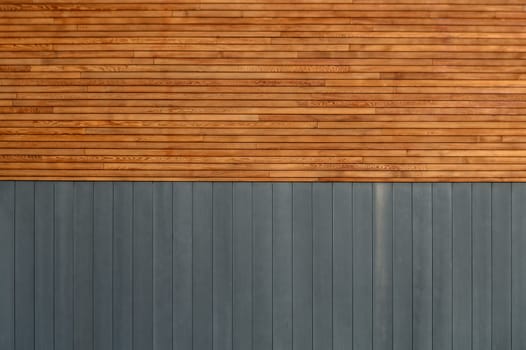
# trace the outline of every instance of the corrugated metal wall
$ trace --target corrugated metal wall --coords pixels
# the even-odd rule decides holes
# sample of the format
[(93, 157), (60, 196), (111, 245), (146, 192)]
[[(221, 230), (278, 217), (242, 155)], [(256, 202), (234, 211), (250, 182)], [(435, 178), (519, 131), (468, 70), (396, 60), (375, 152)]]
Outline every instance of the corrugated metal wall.
[(179, 349), (240, 349), (357, 349), (433, 349), (526, 350), (526, 184), (487, 184), (215, 183), (176, 183), (0, 182), (0, 349), (80, 349)]

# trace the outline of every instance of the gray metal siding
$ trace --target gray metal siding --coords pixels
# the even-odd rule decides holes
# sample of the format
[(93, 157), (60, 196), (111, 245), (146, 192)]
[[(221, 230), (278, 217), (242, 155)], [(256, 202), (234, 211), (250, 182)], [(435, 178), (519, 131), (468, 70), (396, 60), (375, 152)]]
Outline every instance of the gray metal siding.
[(255, 183), (45, 182), (0, 182), (0, 350), (91, 350), (170, 349), (187, 350), (312, 350), (405, 350), (409, 349), (428, 350), (522, 350), (526, 349), (526, 184)]

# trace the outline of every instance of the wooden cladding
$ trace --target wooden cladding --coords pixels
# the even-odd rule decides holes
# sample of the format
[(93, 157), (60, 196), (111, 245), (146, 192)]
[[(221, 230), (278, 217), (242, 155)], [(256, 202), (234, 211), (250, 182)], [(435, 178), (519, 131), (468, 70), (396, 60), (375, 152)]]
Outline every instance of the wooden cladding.
[(521, 0), (441, 0), (435, 1), (389, 0), (228, 0), (182, 0), (150, 3), (146, 0), (3, 0), (0, 6), (0, 179), (168, 180), (267, 181), (526, 181), (526, 4)]

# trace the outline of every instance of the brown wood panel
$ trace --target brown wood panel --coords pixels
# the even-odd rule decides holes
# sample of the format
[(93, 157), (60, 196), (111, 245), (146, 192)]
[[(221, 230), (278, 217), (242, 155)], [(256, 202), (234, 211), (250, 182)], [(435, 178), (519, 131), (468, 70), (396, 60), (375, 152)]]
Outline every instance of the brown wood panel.
[(228, 0), (180, 0), (174, 1), (124, 0), (3, 0), (0, 4), (0, 179), (53, 180), (346, 181), (526, 181), (526, 5), (523, 0)]

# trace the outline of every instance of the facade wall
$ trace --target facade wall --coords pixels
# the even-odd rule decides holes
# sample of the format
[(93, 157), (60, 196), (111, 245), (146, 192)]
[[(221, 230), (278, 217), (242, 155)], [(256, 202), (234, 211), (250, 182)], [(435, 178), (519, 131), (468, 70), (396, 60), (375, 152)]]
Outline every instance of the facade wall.
[(521, 350), (526, 348), (526, 219), (526, 184), (476, 184), (308, 183), (34, 182), (5, 182), (0, 182), (0, 346), (1, 350), (28, 349), (175, 349), (182, 350), (237, 349), (361, 349), (436, 349)]
[(323, 181), (386, 182), (429, 181), (524, 181), (526, 177), (526, 123), (525, 6), (522, 0), (488, 1), (306, 0), (183, 0), (179, 1), (121, 0), (3, 0), (0, 9), (0, 179), (44, 180)]

